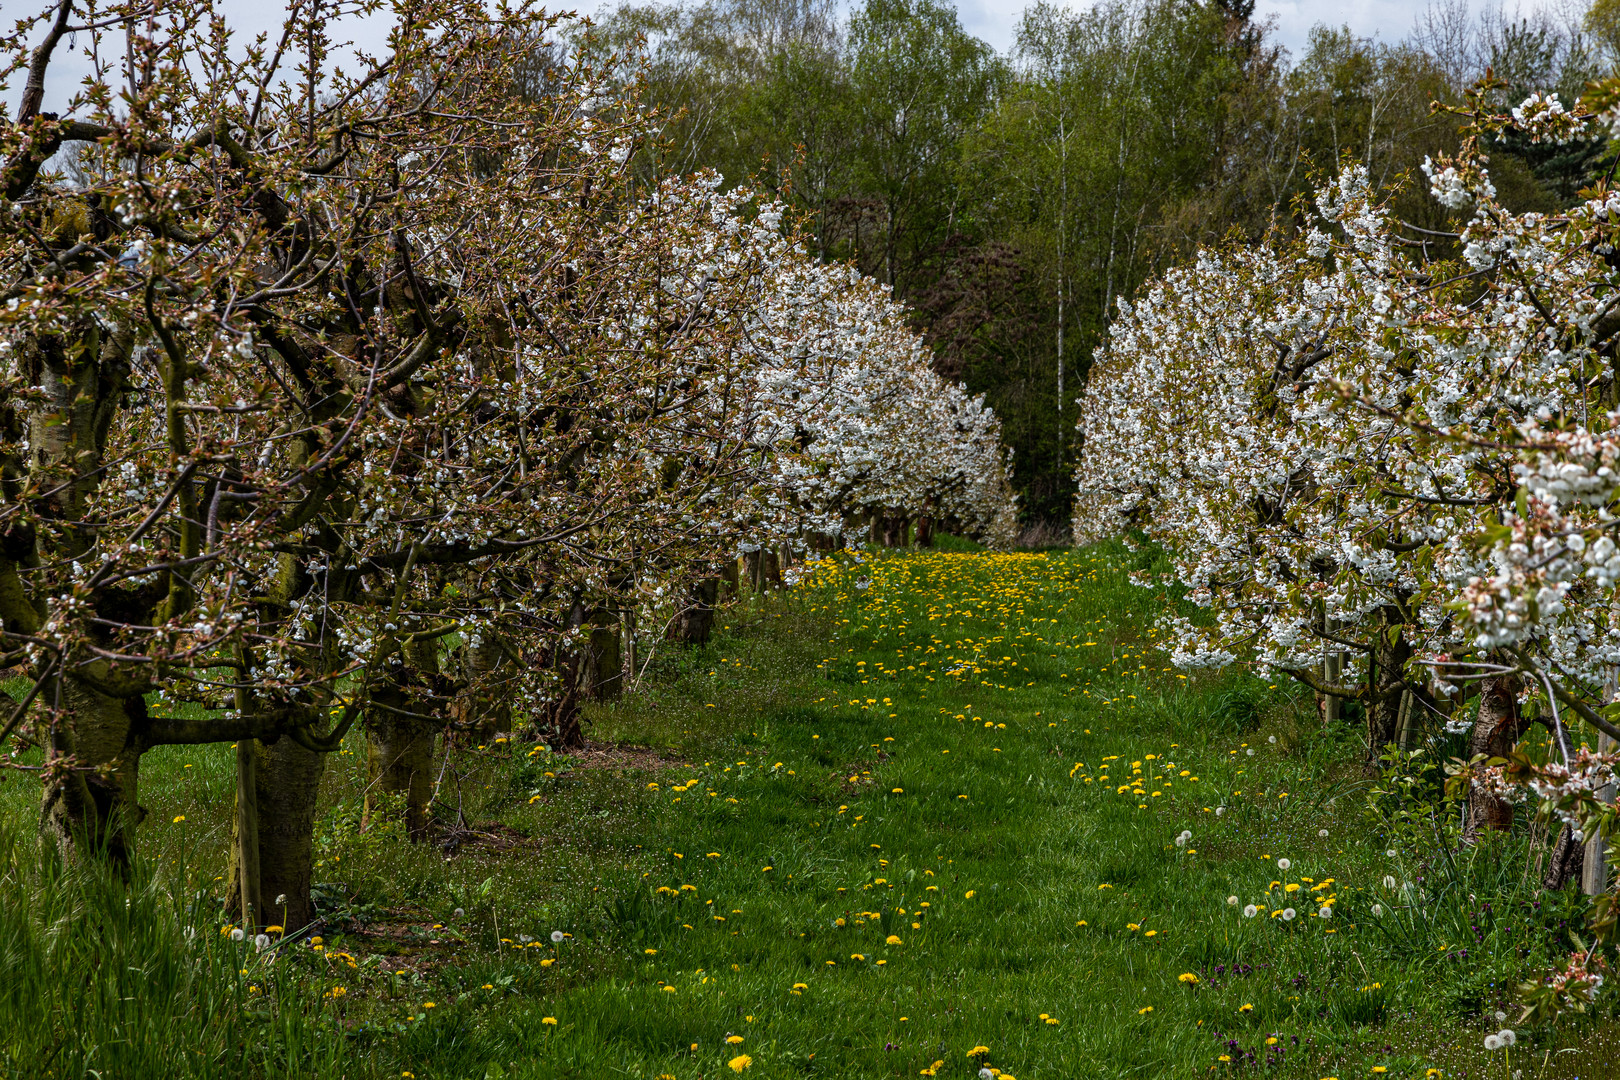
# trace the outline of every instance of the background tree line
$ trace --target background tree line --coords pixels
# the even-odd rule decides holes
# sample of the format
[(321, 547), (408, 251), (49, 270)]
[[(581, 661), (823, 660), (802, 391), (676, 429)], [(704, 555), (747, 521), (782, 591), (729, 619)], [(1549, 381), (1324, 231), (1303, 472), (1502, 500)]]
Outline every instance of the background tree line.
[[(1448, 0), (1420, 12), (1407, 39), (1390, 43), (1320, 24), (1300, 57), (1288, 55), (1250, 0), (1110, 0), (1082, 13), (1040, 1), (1025, 10), (1013, 49), (1004, 56), (963, 30), (951, 5), (937, 0), (868, 0), (842, 19), (833, 0), (710, 0), (702, 4), (627, 4), (606, 11), (581, 36), (629, 80), (644, 52), (651, 66), (644, 91), (664, 118), (661, 169), (715, 168), (732, 185), (755, 180), (811, 215), (810, 236), (822, 259), (847, 260), (895, 289), (930, 338), (938, 371), (986, 397), (1005, 425), (1027, 525), (1066, 521), (1072, 499), (1074, 402), (1117, 299), (1207, 243), (1295, 226), (1294, 200), (1308, 193), (1312, 175), (1350, 157), (1365, 163), (1379, 188), (1400, 188), (1426, 158), (1457, 149), (1457, 120), (1430, 107), (1456, 103), (1488, 67), (1507, 84), (1493, 104), (1510, 106), (1539, 89), (1573, 104), (1589, 81), (1611, 71), (1620, 45), (1620, 1), (1557, 14), (1470, 13), (1462, 0)], [(1560, 209), (1613, 161), (1607, 138), (1554, 147), (1507, 137), (1491, 147), (1491, 170), (1505, 206), (1518, 211)], [(1439, 209), (1420, 183), (1407, 185), (1396, 210), (1419, 228), (1443, 228)]]

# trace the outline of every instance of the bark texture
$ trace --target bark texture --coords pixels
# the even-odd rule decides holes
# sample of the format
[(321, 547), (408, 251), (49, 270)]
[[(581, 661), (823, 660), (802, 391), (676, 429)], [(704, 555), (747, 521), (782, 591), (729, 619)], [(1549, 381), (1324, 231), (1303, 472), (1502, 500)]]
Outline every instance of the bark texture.
[(1569, 882), (1579, 879), (1584, 867), (1585, 844), (1574, 840), (1572, 829), (1568, 825), (1564, 825), (1552, 850), (1549, 862), (1543, 878), (1543, 886), (1549, 890), (1563, 889)]
[(65, 716), (49, 732), (46, 741), (46, 768), (41, 813), (41, 830), (54, 841), (67, 859), (93, 855), (118, 868), (126, 870), (133, 855), (134, 827), (145, 813), (136, 802), (141, 748), (137, 736), (146, 714), (142, 696), (112, 697), (82, 680), (68, 676), (59, 682)]
[(1411, 647), (1400, 633), (1401, 627), (1394, 612), (1386, 611), (1380, 621), (1379, 632), (1375, 634), (1371, 656), (1372, 662), (1366, 701), (1367, 738), (1368, 742), (1365, 770), (1370, 776), (1379, 773), (1379, 759), (1386, 747), (1398, 738), (1400, 703), (1406, 690), (1405, 667), (1412, 654)]
[(689, 590), (686, 603), (676, 616), (668, 636), (673, 640), (685, 644), (700, 645), (709, 642), (714, 622), (714, 607), (718, 598), (718, 579), (711, 578), (697, 582)]
[[(1469, 755), (1505, 756), (1523, 736), (1529, 724), (1519, 710), (1517, 698), (1521, 685), (1519, 679), (1510, 676), (1488, 679), (1481, 681), (1478, 717), (1470, 736)], [(1484, 830), (1505, 831), (1511, 828), (1514, 818), (1514, 805), (1476, 786), (1470, 789), (1463, 837), (1464, 843), (1475, 843)]]
[(584, 671), (584, 695), (588, 700), (605, 701), (616, 699), (621, 693), (623, 680), (620, 620), (613, 612), (599, 611), (591, 617)]
[[(309, 751), (285, 736), (268, 746), (255, 740), (251, 748), (253, 756), (253, 790), (256, 803), (259, 913), (257, 923), (282, 925), (289, 934), (311, 923), (316, 915), (311, 895), (313, 868), (313, 831), (326, 755)], [(233, 844), (226, 909), (242, 919), (243, 901), (241, 854), (244, 845)]]

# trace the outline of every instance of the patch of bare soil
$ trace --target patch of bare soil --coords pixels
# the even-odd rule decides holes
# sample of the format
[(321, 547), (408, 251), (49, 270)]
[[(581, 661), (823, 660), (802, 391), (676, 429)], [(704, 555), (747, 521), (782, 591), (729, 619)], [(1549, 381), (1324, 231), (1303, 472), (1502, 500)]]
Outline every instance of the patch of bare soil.
[(619, 745), (587, 742), (585, 749), (566, 755), (574, 769), (636, 770), (652, 770), (685, 767), (687, 763), (678, 757), (648, 747), (623, 744)]
[(436, 840), (447, 855), (464, 854), (501, 855), (536, 849), (541, 845), (538, 840), (510, 826), (496, 821), (467, 826), (450, 826), (441, 830)]

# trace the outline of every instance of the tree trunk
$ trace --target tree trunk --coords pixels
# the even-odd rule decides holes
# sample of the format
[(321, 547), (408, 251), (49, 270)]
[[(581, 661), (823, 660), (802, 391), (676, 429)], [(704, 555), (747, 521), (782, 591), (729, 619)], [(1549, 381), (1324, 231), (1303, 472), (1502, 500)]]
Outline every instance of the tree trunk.
[(539, 735), (554, 752), (573, 752), (585, 747), (580, 706), (579, 681), (579, 666), (583, 661), (576, 656), (563, 661), (560, 683), (563, 689), (559, 698), (547, 704), (545, 713), (538, 719)]
[(760, 576), (761, 584), (764, 589), (779, 590), (782, 585), (780, 561), (777, 552), (773, 549), (763, 549), (759, 552), (760, 560)]
[(934, 523), (931, 515), (923, 515), (917, 519), (916, 540), (916, 547), (921, 548), (932, 548), (934, 544)]
[(730, 558), (722, 565), (720, 577), (721, 585), (721, 595), (728, 598), (737, 597), (740, 587), (740, 574), (737, 558)]
[(882, 517), (883, 527), (883, 545), (887, 548), (895, 548), (904, 547), (908, 541), (909, 519), (906, 515), (898, 511), (885, 511)]
[(760, 550), (754, 549), (745, 553), (743, 557), (744, 568), (750, 589), (756, 593), (763, 590), (763, 569), (762, 554)]
[(1558, 890), (1582, 876), (1584, 865), (1585, 844), (1574, 840), (1573, 831), (1567, 824), (1561, 828), (1555, 847), (1552, 851), (1549, 865), (1543, 879), (1543, 886), (1549, 890)]
[(451, 716), (464, 729), (456, 734), (457, 742), (469, 738), (474, 744), (486, 743), (499, 731), (511, 731), (511, 711), (504, 688), (505, 678), (502, 670), (510, 668), (509, 659), (500, 641), (491, 636), (461, 650), (459, 658), (460, 677), (464, 685), (451, 708)]
[[(1563, 888), (1568, 882), (1582, 878), (1585, 866), (1586, 846), (1575, 840), (1572, 828), (1563, 824), (1551, 853), (1550, 861), (1543, 878), (1543, 884), (1546, 889), (1555, 890)], [(1561, 745), (1561, 756), (1566, 758), (1574, 754), (1575, 748), (1567, 727), (1552, 724), (1542, 719), (1543, 726), (1548, 727), (1551, 738)]]
[(368, 782), (362, 828), (369, 827), (374, 814), (382, 807), (385, 793), (404, 796), (406, 831), (413, 842), (427, 837), (434, 779), (433, 768), (437, 736), (444, 725), (438, 718), (426, 718), (428, 706), (407, 691), (414, 686), (431, 686), (438, 672), (437, 641), (427, 641), (405, 646), (406, 663), (393, 670), (396, 685), (373, 693), (374, 705), (367, 722)]
[[(1470, 736), (1469, 755), (1505, 756), (1521, 738), (1529, 722), (1522, 717), (1516, 697), (1522, 685), (1516, 677), (1507, 676), (1481, 680), (1478, 716)], [(1474, 786), (1469, 793), (1463, 841), (1468, 844), (1476, 843), (1482, 830), (1506, 831), (1511, 828), (1514, 817), (1513, 804)]]
[(714, 619), (714, 605), (717, 599), (718, 580), (711, 578), (697, 582), (690, 588), (686, 604), (677, 614), (668, 636), (673, 640), (684, 644), (697, 645), (706, 644), (711, 636)]
[[(248, 748), (253, 756), (252, 779), (257, 825), (256, 841), (258, 862), (257, 893), (261, 907), (257, 923), (282, 925), (289, 934), (303, 928), (316, 918), (310, 892), (313, 872), (313, 830), (326, 755), (305, 749), (289, 737), (283, 737), (268, 746), (255, 740)], [(243, 921), (243, 888), (242, 843), (233, 843), (226, 908)]]
[(1368, 682), (1366, 709), (1368, 746), (1365, 770), (1370, 776), (1379, 773), (1379, 759), (1385, 747), (1398, 737), (1400, 704), (1407, 687), (1405, 680), (1405, 666), (1411, 655), (1411, 647), (1400, 633), (1401, 625), (1386, 608), (1374, 638)]
[(584, 669), (584, 695), (588, 700), (605, 701), (616, 699), (620, 694), (622, 687), (622, 667), (620, 621), (615, 613), (599, 610), (588, 619), (591, 626)]
[[(433, 766), (439, 725), (433, 722), (391, 713), (385, 708), (375, 710), (367, 725), (367, 751), (368, 779), (362, 828), (369, 828), (376, 814), (385, 812), (388, 794), (403, 797), (407, 833), (414, 842), (427, 837), (433, 781)], [(404, 698), (388, 693), (376, 695), (380, 705), (402, 707)]]
[(139, 695), (126, 698), (108, 696), (79, 679), (67, 676), (59, 682), (63, 712), (46, 737), (45, 782), (42, 801), (41, 830), (55, 841), (66, 859), (90, 854), (123, 871), (133, 858), (134, 828), (145, 814), (136, 801), (141, 750), (135, 736), (145, 718), (145, 700)]

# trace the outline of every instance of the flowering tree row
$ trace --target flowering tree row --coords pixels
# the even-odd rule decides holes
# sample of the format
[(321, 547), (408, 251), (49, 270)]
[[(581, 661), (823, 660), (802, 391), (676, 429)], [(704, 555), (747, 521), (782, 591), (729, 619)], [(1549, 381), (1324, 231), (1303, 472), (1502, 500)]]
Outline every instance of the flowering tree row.
[[(1615, 779), (1613, 754), (1576, 748), (1566, 725), (1574, 716), (1615, 737), (1612, 673), (1620, 660), (1615, 588), (1620, 572), (1613, 511), (1620, 486), (1620, 293), (1615, 293), (1620, 197), (1603, 184), (1565, 214), (1512, 214), (1498, 203), (1478, 139), (1512, 128), (1533, 142), (1565, 143), (1594, 120), (1551, 97), (1532, 96), (1509, 116), (1489, 115), (1477, 92), (1462, 153), (1426, 166), (1432, 195), (1455, 213), (1456, 233), (1419, 230), (1393, 218), (1354, 165), (1320, 188), (1296, 235), (1259, 246), (1203, 251), (1194, 265), (1171, 272), (1121, 309), (1086, 393), (1075, 531), (1082, 540), (1136, 528), (1162, 543), (1203, 618), (1164, 617), (1174, 661), (1187, 667), (1245, 662), (1294, 677), (1323, 695), (1365, 704), (1369, 768), (1387, 745), (1424, 721), (1468, 732), (1474, 759), (1455, 779), (1470, 794), (1465, 836), (1511, 824), (1514, 804), (1532, 793), (1548, 798), (1567, 823), (1549, 882), (1558, 885), (1579, 862), (1582, 838), (1608, 832), (1614, 813), (1596, 794)], [(1587, 956), (1537, 991), (1540, 1008), (1579, 1004), (1600, 979)], [(1554, 761), (1537, 765), (1515, 747), (1534, 721), (1553, 732)], [(1476, 712), (1456, 707), (1477, 690)]]
[[(45, 824), (67, 849), (126, 859), (134, 837), (140, 754), (158, 744), (235, 741), (239, 774), (232, 902), (246, 920), (262, 922), (274, 895), (289, 927), (309, 919), (310, 834), (324, 758), (357, 723), (368, 733), (375, 790), (403, 790), (413, 833), (425, 828), (435, 733), (526, 718), (555, 744), (578, 742), (577, 704), (595, 628), (636, 610), (661, 619), (746, 546), (801, 544), (878, 512), (924, 515), (995, 541), (1011, 530), (1012, 504), (995, 416), (930, 372), (920, 342), (883, 288), (809, 258), (781, 207), (705, 178), (646, 177), (632, 167), (658, 123), (634, 99), (603, 99), (591, 65), (554, 47), (556, 18), (528, 6), (451, 0), (405, 2), (383, 54), (335, 64), (334, 24), (349, 8), (294, 0), (278, 36), (240, 43), (212, 0), (150, 5), (59, 0), (0, 40), (23, 95), (0, 135), (0, 657), (30, 688), (0, 720), (16, 768), (41, 747)], [(76, 39), (94, 72), (62, 115), (41, 109), (50, 63)], [(47, 171), (64, 148), (75, 160), (72, 182)]]

